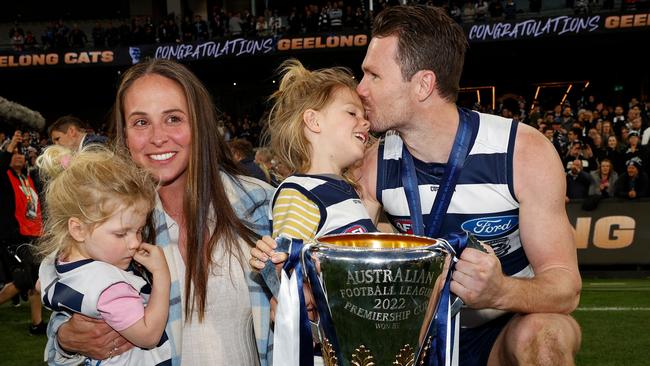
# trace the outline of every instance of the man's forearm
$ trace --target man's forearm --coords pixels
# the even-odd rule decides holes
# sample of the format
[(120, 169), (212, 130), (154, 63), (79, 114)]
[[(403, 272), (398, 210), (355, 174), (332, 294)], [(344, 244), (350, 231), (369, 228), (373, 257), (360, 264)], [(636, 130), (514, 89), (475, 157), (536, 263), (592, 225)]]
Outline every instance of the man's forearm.
[(581, 286), (580, 274), (565, 268), (558, 267), (545, 270), (531, 278), (523, 278), (507, 277), (502, 287), (503, 295), (499, 297), (496, 308), (508, 311), (522, 313), (559, 313), (568, 314), (575, 310), (579, 301)]

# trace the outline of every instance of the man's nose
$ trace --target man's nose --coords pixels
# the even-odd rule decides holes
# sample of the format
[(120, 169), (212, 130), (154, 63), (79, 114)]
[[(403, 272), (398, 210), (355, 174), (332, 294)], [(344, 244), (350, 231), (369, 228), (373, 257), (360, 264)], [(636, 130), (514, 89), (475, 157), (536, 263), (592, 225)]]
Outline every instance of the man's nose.
[(361, 80), (356, 89), (357, 93), (363, 98), (363, 97), (367, 96), (366, 79), (365, 75)]

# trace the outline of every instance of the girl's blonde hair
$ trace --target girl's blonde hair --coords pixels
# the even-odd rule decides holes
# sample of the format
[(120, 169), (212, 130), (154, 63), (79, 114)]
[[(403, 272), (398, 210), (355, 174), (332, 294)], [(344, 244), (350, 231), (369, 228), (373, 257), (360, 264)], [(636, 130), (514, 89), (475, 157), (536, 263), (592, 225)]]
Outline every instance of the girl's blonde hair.
[(289, 168), (292, 173), (301, 173), (307, 171), (311, 165), (310, 152), (310, 145), (303, 132), (303, 113), (309, 109), (320, 110), (324, 108), (332, 101), (334, 92), (340, 88), (348, 88), (356, 93), (357, 83), (349, 69), (341, 67), (329, 68), (309, 71), (297, 59), (290, 59), (283, 62), (278, 70), (283, 76), (277, 91), (271, 95), (269, 99), (273, 104), (268, 116), (268, 122), (266, 134), (275, 157)]
[(153, 180), (147, 172), (137, 167), (124, 152), (99, 145), (90, 145), (75, 153), (65, 147), (54, 145), (49, 147), (37, 159), (36, 163), (46, 184), (45, 197), (45, 220), (44, 236), (40, 239), (39, 253), (45, 256), (58, 251), (65, 256), (75, 243), (68, 231), (68, 220), (74, 216), (92, 228), (106, 221), (122, 206), (130, 207), (136, 204), (145, 203), (148, 215), (154, 206), (156, 187)]

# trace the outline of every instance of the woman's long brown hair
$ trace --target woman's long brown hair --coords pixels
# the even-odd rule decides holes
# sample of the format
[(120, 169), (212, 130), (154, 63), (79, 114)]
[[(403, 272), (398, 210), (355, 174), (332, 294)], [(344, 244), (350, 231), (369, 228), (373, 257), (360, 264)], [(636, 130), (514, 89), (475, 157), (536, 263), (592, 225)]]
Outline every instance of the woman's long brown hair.
[[(122, 77), (118, 89), (112, 115), (112, 135), (118, 145), (125, 146), (125, 121), (123, 113), (124, 97), (134, 81), (146, 75), (156, 74), (176, 82), (182, 89), (187, 99), (189, 118), (191, 129), (191, 151), (188, 169), (188, 182), (183, 198), (183, 214), (186, 224), (186, 246), (185, 305), (185, 315), (189, 320), (196, 306), (199, 316), (199, 322), (203, 321), (205, 310), (208, 278), (212, 267), (218, 264), (212, 262), (212, 255), (217, 245), (223, 245), (228, 258), (233, 254), (243, 267), (242, 253), (238, 243), (239, 237), (254, 247), (255, 234), (237, 216), (231, 205), (222, 182), (221, 171), (232, 177), (241, 173), (218, 129), (217, 113), (208, 91), (193, 73), (184, 66), (173, 61), (154, 59), (131, 67)], [(211, 225), (215, 226), (210, 234)]]

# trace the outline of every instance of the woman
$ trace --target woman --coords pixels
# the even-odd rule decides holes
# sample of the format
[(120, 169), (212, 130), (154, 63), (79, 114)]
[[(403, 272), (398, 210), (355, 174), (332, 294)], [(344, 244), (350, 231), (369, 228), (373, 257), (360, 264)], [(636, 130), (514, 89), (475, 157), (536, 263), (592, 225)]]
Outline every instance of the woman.
[(607, 139), (607, 145), (605, 148), (605, 153), (602, 158), (606, 158), (612, 162), (613, 168), (618, 174), (620, 174), (625, 171), (625, 162), (623, 153), (621, 152), (617, 137), (614, 135), (610, 135)]
[[(114, 137), (117, 145), (127, 147), (134, 162), (149, 171), (159, 184), (156, 209), (153, 216), (156, 227), (156, 244), (163, 247), (172, 277), (170, 312), (166, 330), (173, 345), (173, 365), (187, 365), (267, 365), (269, 358), (269, 303), (248, 263), (248, 250), (258, 235), (268, 234), (269, 230), (266, 213), (271, 192), (271, 186), (253, 178), (241, 176), (224, 140), (218, 133), (218, 123), (210, 95), (194, 74), (182, 65), (167, 60), (152, 60), (134, 66), (124, 74), (118, 89), (113, 116)], [(95, 343), (97, 347), (88, 347), (89, 339), (75, 340), (86, 326), (67, 325), (58, 330), (58, 343), (65, 349), (77, 350), (85, 354), (91, 352), (117, 355), (127, 349), (121, 338), (109, 330)]]
[(589, 196), (596, 195), (604, 198), (613, 197), (614, 195), (614, 185), (619, 175), (613, 170), (612, 162), (608, 159), (602, 159), (597, 170), (590, 172), (593, 179), (589, 191)]

